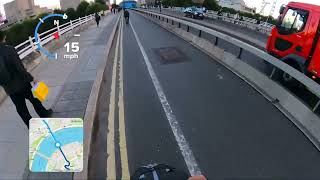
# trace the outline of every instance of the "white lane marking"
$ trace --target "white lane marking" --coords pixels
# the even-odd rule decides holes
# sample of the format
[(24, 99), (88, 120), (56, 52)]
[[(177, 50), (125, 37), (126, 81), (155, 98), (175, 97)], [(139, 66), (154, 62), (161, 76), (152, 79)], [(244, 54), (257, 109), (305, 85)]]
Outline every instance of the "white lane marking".
[(114, 61), (113, 65), (112, 78), (111, 86), (110, 99), (109, 110), (108, 119), (108, 123), (107, 144), (107, 156), (108, 154), (107, 161), (107, 180), (114, 180), (116, 179), (116, 175), (115, 148), (115, 137), (114, 139), (115, 134), (114, 129), (115, 131), (114, 117), (115, 119), (115, 101), (116, 81), (117, 71), (118, 51), (120, 37), (120, 33), (118, 33), (116, 45), (115, 50)]
[(145, 62), (147, 66), (148, 71), (153, 83), (157, 93), (160, 101), (165, 112), (167, 119), (168, 120), (171, 127), (172, 131), (179, 146), (181, 152), (184, 158), (184, 160), (188, 168), (189, 172), (192, 176), (199, 175), (201, 175), (201, 171), (198, 165), (191, 149), (183, 133), (175, 116), (165, 95), (162, 87), (155, 73), (148, 57), (143, 47), (139, 38), (130, 21), (130, 25), (132, 29), (141, 52), (143, 56)]
[(121, 22), (121, 29), (120, 27), (121, 32), (120, 49), (120, 63), (119, 82), (119, 98), (118, 102), (119, 110), (119, 141), (120, 153), (121, 163), (122, 175), (121, 180), (126, 180), (130, 179), (129, 167), (128, 163), (127, 146), (126, 141), (125, 122), (125, 115), (124, 117), (125, 111), (124, 107), (123, 86), (123, 19)]

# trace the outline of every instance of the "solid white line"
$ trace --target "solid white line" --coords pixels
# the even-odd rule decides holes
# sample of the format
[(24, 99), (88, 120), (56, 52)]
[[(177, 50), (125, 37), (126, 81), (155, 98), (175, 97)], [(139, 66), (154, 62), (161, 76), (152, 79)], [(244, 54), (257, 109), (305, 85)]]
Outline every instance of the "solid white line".
[(80, 34), (74, 34), (75, 37), (80, 37)]
[(171, 127), (172, 131), (179, 146), (181, 152), (184, 158), (184, 160), (188, 168), (189, 172), (192, 175), (190, 176), (201, 175), (201, 171), (196, 161), (192, 151), (190, 147), (174, 114), (166, 97), (159, 81), (153, 69), (149, 59), (143, 47), (139, 38), (130, 21), (130, 25), (132, 29), (142, 54), (145, 62), (147, 66), (148, 71), (153, 83), (165, 113)]

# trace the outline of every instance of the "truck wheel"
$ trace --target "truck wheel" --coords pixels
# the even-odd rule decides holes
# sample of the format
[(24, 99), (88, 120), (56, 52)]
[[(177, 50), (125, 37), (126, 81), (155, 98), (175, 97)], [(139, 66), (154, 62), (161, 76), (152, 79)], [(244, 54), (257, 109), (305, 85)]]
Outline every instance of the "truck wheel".
[[(282, 84), (289, 88), (302, 88), (304, 87), (303, 84), (302, 84), (297, 80), (285, 72), (281, 72), (281, 77), (280, 79)], [(297, 63), (293, 61), (287, 61), (286, 63), (300, 72), (303, 72), (301, 68), (298, 63)]]

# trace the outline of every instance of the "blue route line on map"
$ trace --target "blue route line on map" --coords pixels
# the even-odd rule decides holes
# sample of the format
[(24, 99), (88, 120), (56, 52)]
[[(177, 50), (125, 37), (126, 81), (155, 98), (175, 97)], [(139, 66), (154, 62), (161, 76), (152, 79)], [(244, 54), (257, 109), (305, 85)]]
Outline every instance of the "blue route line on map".
[(68, 170), (70, 170), (70, 162), (66, 157), (62, 149), (60, 144), (56, 139), (53, 133), (50, 128), (48, 123), (44, 120), (43, 121), (47, 127), (48, 130), (55, 142), (55, 146), (58, 148), (59, 148), (60, 151), (64, 158), (67, 163), (67, 164), (63, 166)]

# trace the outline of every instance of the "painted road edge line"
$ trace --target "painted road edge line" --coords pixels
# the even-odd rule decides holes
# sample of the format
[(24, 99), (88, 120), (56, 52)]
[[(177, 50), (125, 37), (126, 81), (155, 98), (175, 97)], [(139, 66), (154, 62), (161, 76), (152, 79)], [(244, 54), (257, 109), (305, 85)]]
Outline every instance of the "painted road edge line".
[(198, 165), (191, 149), (187, 141), (177, 120), (165, 95), (162, 87), (155, 73), (148, 57), (135, 30), (132, 25), (131, 21), (130, 20), (130, 25), (134, 34), (139, 47), (142, 54), (147, 67), (148, 71), (153, 83), (162, 106), (168, 120), (171, 128), (179, 147), (182, 154), (185, 162), (188, 168), (189, 172), (191, 176), (202, 175), (201, 171)]
[(111, 85), (110, 100), (108, 117), (108, 121), (107, 146), (107, 156), (108, 154), (107, 161), (107, 180), (115, 180), (116, 178), (116, 174), (115, 147), (115, 131), (114, 133), (115, 127), (115, 102), (116, 80), (117, 68), (118, 54), (118, 50), (120, 37), (120, 33), (118, 30), (118, 33), (115, 50), (114, 60), (113, 64), (112, 79)]
[(121, 21), (121, 31), (120, 38), (121, 36), (120, 43), (120, 63), (119, 82), (119, 97), (118, 101), (119, 111), (119, 141), (120, 153), (121, 163), (122, 175), (121, 180), (126, 180), (130, 179), (130, 177), (128, 161), (127, 147), (126, 140), (125, 123), (125, 119), (124, 100), (124, 96), (123, 75), (124, 77), (123, 70), (123, 21)]

